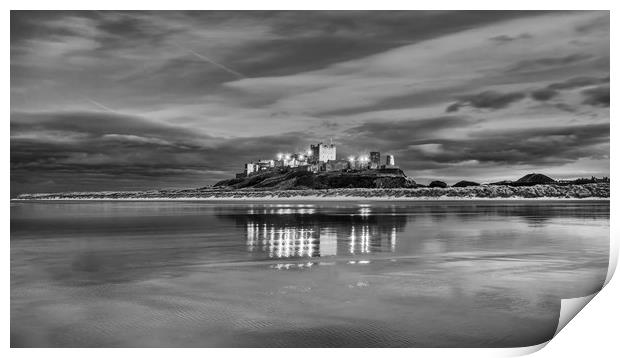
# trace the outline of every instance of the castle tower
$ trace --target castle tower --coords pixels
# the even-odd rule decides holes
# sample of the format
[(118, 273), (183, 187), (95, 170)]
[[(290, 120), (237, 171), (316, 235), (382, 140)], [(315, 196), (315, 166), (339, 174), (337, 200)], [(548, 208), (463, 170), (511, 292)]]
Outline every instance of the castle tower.
[(321, 143), (316, 144), (318, 145), (312, 145), (310, 146), (312, 153), (314, 159), (319, 162), (326, 162), (330, 160), (336, 160), (336, 147), (333, 143), (329, 145)]
[(379, 168), (380, 164), (380, 152), (370, 152), (370, 167), (371, 169), (375, 169)]

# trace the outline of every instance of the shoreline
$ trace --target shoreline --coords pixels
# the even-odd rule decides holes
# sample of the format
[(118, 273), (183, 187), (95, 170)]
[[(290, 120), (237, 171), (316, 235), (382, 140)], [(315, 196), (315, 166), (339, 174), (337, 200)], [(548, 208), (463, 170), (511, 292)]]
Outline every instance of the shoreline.
[(171, 201), (220, 202), (224, 201), (229, 202), (332, 202), (338, 201), (357, 202), (363, 201), (382, 202), (449, 202), (486, 201), (583, 201), (610, 201), (610, 197), (584, 197), (586, 198), (544, 197), (527, 198), (521, 197), (496, 197), (492, 198), (476, 197), (369, 197), (335, 196), (326, 197), (312, 196), (278, 197), (246, 197), (242, 198), (236, 197), (189, 197), (167, 198), (163, 197), (157, 198), (42, 198), (22, 199), (12, 198), (10, 202), (63, 201), (106, 201), (129, 202), (133, 201), (142, 202)]
[(538, 185), (523, 187), (512, 187), (493, 185), (457, 188), (453, 187), (442, 188), (338, 188), (323, 190), (302, 189), (298, 190), (216, 190), (203, 188), (199, 189), (163, 189), (159, 190), (114, 192), (116, 191), (47, 193), (20, 194), (10, 201), (76, 201), (80, 200), (87, 201), (205, 201), (222, 202), (226, 201), (247, 202), (303, 202), (314, 201), (319, 202), (336, 201), (400, 201), (404, 202), (419, 201), (470, 201), (474, 200), (489, 201), (508, 200), (512, 201), (569, 200), (610, 200), (609, 184), (592, 184), (563, 186), (553, 185)]

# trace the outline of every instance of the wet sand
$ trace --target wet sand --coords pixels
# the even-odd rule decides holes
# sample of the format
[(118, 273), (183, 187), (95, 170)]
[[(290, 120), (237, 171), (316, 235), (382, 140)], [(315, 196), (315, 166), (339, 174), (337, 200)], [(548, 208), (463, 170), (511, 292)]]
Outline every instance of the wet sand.
[(506, 347), (527, 346), (544, 342), (553, 336), (559, 315), (560, 299), (586, 295), (599, 290), (606, 276), (609, 251), (609, 202), (563, 202), (357, 203), (267, 204), (184, 202), (15, 202), (11, 204), (11, 347)]

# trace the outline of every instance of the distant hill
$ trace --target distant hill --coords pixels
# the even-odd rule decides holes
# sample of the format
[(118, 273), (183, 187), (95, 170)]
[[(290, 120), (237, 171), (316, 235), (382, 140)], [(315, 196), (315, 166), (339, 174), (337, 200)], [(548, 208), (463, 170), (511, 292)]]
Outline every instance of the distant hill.
[(429, 185), (430, 188), (446, 188), (447, 186), (447, 184), (445, 182), (436, 180), (434, 181), (432, 181)]
[(517, 180), (516, 183), (521, 184), (535, 185), (538, 184), (549, 184), (557, 182), (553, 179), (543, 174), (536, 173), (532, 173), (524, 176)]
[(479, 186), (480, 184), (475, 182), (462, 180), (453, 185), (453, 187), (466, 187), (475, 186)]

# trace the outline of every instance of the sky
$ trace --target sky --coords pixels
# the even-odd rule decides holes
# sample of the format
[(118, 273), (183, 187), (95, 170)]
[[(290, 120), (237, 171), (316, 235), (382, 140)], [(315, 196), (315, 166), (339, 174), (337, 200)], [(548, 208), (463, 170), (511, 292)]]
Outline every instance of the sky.
[(471, 180), (481, 182), (514, 179), (535, 171), (557, 179), (609, 175), (609, 88), (610, 44), (608, 11), (546, 12), (522, 11), (199, 11), (11, 11), (11, 31), (11, 193), (176, 188), (189, 188), (207, 186), (242, 171), (245, 162), (276, 157), (276, 153), (305, 151), (311, 143), (334, 141), (339, 159), (374, 151), (395, 155), (396, 164), (418, 182)]

